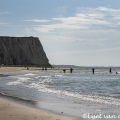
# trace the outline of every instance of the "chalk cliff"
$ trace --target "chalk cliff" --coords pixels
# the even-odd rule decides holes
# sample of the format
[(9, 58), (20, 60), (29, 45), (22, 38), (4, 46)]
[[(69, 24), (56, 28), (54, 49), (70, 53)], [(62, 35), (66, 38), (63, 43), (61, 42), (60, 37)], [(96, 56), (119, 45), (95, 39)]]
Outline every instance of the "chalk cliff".
[(33, 36), (29, 37), (5, 37), (1, 36), (0, 39), (0, 64), (11, 65), (31, 65), (42, 66), (46, 66), (50, 67), (51, 66), (42, 46), (42, 45), (37, 37), (31, 37)]

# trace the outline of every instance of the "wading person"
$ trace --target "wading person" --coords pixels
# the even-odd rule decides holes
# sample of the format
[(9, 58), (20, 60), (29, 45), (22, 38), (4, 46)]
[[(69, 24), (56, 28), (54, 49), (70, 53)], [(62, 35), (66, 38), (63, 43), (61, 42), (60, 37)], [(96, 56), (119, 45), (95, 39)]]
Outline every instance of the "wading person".
[(63, 70), (64, 74), (66, 71), (64, 68)]
[(111, 67), (109, 70), (109, 73), (112, 73)]
[(92, 68), (92, 72), (94, 75), (94, 68)]
[(72, 67), (71, 69), (70, 67), (70, 73), (74, 72), (73, 71)]

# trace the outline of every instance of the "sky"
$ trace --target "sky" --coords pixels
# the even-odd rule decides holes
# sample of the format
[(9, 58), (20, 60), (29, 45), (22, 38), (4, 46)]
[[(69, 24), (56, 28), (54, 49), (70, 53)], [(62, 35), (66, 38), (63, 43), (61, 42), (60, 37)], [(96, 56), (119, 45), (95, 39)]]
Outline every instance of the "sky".
[(28, 36), (26, 37), (33, 36), (39, 38), (43, 46), (45, 52), (51, 64), (60, 65), (67, 65), (90, 66), (120, 66), (120, 0), (0, 0), (0, 36)]

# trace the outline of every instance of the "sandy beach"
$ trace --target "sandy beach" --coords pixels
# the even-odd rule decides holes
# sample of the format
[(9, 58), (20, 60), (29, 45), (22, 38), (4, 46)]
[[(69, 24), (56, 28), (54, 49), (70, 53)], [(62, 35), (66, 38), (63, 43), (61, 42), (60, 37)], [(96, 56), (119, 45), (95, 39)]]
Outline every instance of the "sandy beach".
[(54, 114), (46, 111), (40, 110), (33, 108), (29, 108), (31, 107), (24, 106), (20, 104), (14, 103), (10, 101), (2, 99), (0, 99), (0, 120), (72, 120), (72, 118), (67, 117), (60, 115)]
[[(54, 113), (42, 110), (33, 108), (26, 106), (16, 103), (13, 102), (2, 98), (0, 98), (0, 120), (71, 120), (74, 118), (63, 116), (61, 112), (61, 115), (55, 114)], [(0, 69), (0, 73), (7, 72), (25, 72), (27, 71), (26, 68), (22, 67), (1, 67)]]
[(27, 69), (23, 67), (22, 67), (0, 67), (0, 72), (25, 72), (23, 71)]

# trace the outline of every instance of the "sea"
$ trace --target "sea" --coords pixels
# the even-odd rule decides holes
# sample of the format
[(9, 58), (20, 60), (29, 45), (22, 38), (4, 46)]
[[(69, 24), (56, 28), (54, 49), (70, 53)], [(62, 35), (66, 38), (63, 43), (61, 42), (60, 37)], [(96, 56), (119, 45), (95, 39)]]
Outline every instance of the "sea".
[[(112, 73), (109, 73), (109, 69), (107, 68), (95, 68), (95, 73), (93, 74), (91, 68), (84, 69), (80, 69), (76, 68), (78, 69), (73, 69), (73, 71), (71, 74), (69, 69), (64, 73), (62, 69), (55, 69), (43, 71), (41, 70), (29, 70), (24, 72), (16, 73), (10, 73), (8, 72), (4, 73), (0, 73), (0, 74), (4, 74), (0, 76), (0, 96), (9, 99), (22, 103), (35, 108), (40, 109), (46, 110), (59, 114), (74, 117), (79, 120), (107, 120), (119, 120), (120, 118), (120, 68), (112, 68)], [(117, 70), (117, 75), (116, 73)]]

